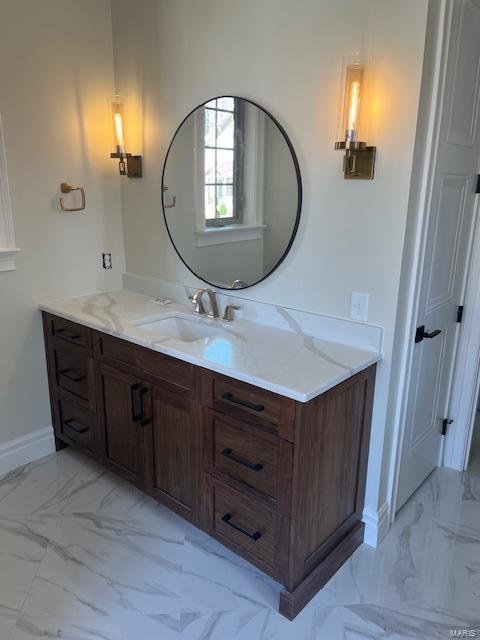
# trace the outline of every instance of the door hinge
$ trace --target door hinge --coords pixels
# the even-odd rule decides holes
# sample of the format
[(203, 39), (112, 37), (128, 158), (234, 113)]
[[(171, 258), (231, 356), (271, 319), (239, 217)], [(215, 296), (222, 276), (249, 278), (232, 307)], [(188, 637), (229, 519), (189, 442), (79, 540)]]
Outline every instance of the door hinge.
[(448, 428), (449, 425), (452, 424), (453, 420), (446, 418), (442, 420), (442, 430), (441, 434), (442, 436), (446, 436)]
[(457, 318), (456, 322), (459, 323), (461, 323), (463, 319), (464, 306), (462, 305), (461, 304), (458, 308), (457, 314)]
[(479, 194), (480, 192), (480, 174), (478, 174), (477, 180), (476, 193)]

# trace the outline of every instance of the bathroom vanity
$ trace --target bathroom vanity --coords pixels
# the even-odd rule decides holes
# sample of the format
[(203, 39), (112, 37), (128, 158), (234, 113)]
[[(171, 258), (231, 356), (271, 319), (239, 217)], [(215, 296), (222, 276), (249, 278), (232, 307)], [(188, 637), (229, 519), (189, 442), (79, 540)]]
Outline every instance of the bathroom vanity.
[[(305, 348), (305, 336), (266, 327), (248, 328), (248, 324), (201, 320), (200, 325), (225, 338), (203, 337), (196, 340), (164, 340), (152, 333), (148, 339), (144, 325), (114, 315), (119, 298), (104, 298), (101, 314), (95, 307), (93, 297), (82, 305), (55, 303), (42, 306), (53, 420), (57, 449), (70, 445), (82, 451), (213, 537), (284, 585), (278, 610), (292, 620), (363, 541), (364, 526), (362, 520), (376, 362), (380, 355), (352, 348), (356, 359), (342, 372), (343, 381), (335, 385), (325, 374), (335, 365), (334, 343)], [(295, 356), (290, 373), (300, 386), (302, 372), (318, 387), (309, 394), (282, 387), (283, 393), (270, 391), (268, 379), (259, 379), (257, 384), (246, 383), (241, 364), (235, 365), (235, 343), (244, 360), (255, 346), (245, 336), (247, 331), (259, 333), (259, 343), (265, 344), (265, 354), (256, 352), (256, 358), (279, 357), (267, 340), (279, 340), (278, 351), (290, 352), (289, 339)], [(122, 302), (125, 313), (135, 303), (138, 317), (146, 305), (137, 293)], [(230, 343), (229, 362), (216, 353)], [(150, 304), (150, 314), (167, 317), (171, 308), (153, 313)], [(318, 366), (308, 374), (312, 361)], [(318, 392), (320, 381), (327, 390)], [(185, 311), (183, 321), (191, 321)], [(347, 358), (348, 346), (342, 352)]]
[[(300, 167), (293, 147), (282, 125), (260, 105), (239, 96), (219, 96), (193, 109), (183, 120), (174, 135), (166, 155), (161, 185), (165, 228), (180, 260), (207, 285), (194, 292), (168, 282), (175, 304), (126, 290), (42, 305), (53, 419), (57, 448), (73, 445), (215, 538), (282, 584), (279, 612), (292, 620), (363, 541), (364, 527), (362, 520), (376, 362), (380, 359), (381, 329), (251, 301), (231, 290), (248, 288), (268, 278), (284, 261), (294, 241), (300, 221), (302, 194)], [(195, 309), (187, 307), (190, 296)]]

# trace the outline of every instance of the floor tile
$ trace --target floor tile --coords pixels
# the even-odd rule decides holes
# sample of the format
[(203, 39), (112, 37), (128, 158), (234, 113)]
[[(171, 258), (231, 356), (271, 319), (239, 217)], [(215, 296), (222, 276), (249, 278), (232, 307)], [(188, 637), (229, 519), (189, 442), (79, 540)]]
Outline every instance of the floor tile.
[(16, 618), (9, 616), (9, 614), (2, 612), (2, 607), (0, 607), (0, 638), (3, 640), (9, 640), (9, 635), (14, 627), (16, 622)]
[(164, 612), (179, 617), (184, 542), (183, 531), (165, 509), (159, 507), (143, 514), (141, 523), (136, 519), (125, 517), (118, 518), (101, 512), (61, 518), (23, 606), (22, 613), (28, 616), (49, 616), (56, 617), (90, 615), (110, 616), (131, 613), (160, 614)]
[(179, 640), (178, 622), (167, 615), (145, 616), (135, 615), (115, 618), (107, 617), (56, 618), (52, 619), (20, 617), (11, 629), (11, 634), (8, 640), (35, 640), (39, 638), (60, 638), (67, 640)]
[(84, 491), (93, 499), (91, 488), (94, 483), (104, 476), (109, 474), (102, 467), (80, 454), (67, 449), (59, 453), (51, 455), (13, 471), (0, 478), (0, 513), (12, 515), (43, 515), (47, 517), (55, 517), (59, 512), (60, 506), (63, 502)]
[(197, 534), (187, 536), (185, 544), (182, 609), (193, 612), (216, 610), (255, 609), (261, 607), (277, 607), (281, 586), (215, 540), (199, 531)]
[[(455, 596), (469, 596), (472, 591), (454, 568), (461, 552), (457, 532), (461, 526), (465, 505), (464, 497), (467, 492), (472, 499), (477, 490), (474, 483), (467, 489), (461, 474), (447, 470), (438, 470), (420, 489), (397, 514), (395, 523), (378, 549), (362, 545), (318, 594), (314, 600), (316, 604), (332, 605), (339, 604), (368, 604), (417, 602), (437, 600), (442, 601), (449, 596), (450, 582), (453, 575), (457, 576)], [(471, 509), (480, 520), (480, 503), (471, 499)]]
[(19, 611), (27, 595), (28, 591), (46, 553), (49, 542), (56, 526), (56, 522), (48, 519), (37, 519), (32, 516), (23, 518), (5, 517), (0, 514), (0, 607), (12, 612)]
[(397, 606), (377, 605), (322, 606), (301, 613), (294, 621), (290, 622), (272, 610), (213, 612), (201, 615), (187, 614), (182, 615), (181, 626), (181, 640), (290, 640), (297, 637), (306, 640), (323, 640), (331, 638), (335, 640), (444, 640), (450, 638), (450, 629), (480, 630), (478, 611), (472, 605), (461, 612), (448, 610), (434, 605), (410, 605), (401, 604)]
[(30, 640), (37, 637), (83, 640), (98, 638), (105, 640), (197, 640), (246, 640), (377, 639), (440, 639), (450, 637), (450, 629), (472, 629), (480, 626), (480, 476), (473, 472), (465, 474), (438, 468), (398, 513), (395, 523), (378, 550), (362, 545), (292, 623), (276, 613), (281, 586), (214, 540), (83, 455), (68, 449), (0, 478), (0, 640)]

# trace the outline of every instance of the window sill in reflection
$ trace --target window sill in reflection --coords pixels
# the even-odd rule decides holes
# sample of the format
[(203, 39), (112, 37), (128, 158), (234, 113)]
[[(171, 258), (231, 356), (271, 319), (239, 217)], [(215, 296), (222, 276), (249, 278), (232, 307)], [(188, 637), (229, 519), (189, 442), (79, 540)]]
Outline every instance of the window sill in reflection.
[(196, 233), (197, 241), (197, 246), (200, 247), (237, 242), (261, 239), (263, 236), (263, 232), (267, 225), (227, 225), (222, 227), (208, 228), (203, 231)]
[(16, 269), (15, 263), (15, 259), (20, 249), (11, 247), (12, 248), (0, 248), (0, 272), (5, 271), (12, 271)]

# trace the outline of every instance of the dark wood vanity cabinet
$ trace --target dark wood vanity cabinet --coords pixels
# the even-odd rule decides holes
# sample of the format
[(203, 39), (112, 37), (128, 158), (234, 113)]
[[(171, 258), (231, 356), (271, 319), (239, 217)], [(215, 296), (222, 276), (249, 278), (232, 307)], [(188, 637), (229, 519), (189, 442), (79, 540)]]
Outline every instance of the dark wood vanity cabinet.
[(199, 408), (193, 399), (181, 393), (175, 393), (164, 389), (158, 383), (150, 387), (150, 419), (145, 429), (146, 441), (146, 476), (147, 490), (150, 495), (170, 508), (186, 519), (199, 526), (201, 520), (200, 499), (199, 494), (200, 486), (199, 467), (200, 433)]
[(140, 379), (120, 369), (100, 363), (97, 370), (98, 423), (103, 461), (104, 465), (141, 489), (145, 489), (145, 466), (144, 462), (145, 438), (141, 408), (144, 398), (140, 393), (145, 389)]
[(362, 542), (364, 527), (362, 518), (375, 372), (374, 365), (307, 403), (301, 403), (45, 313), (43, 313), (54, 428), (58, 449), (66, 445), (78, 446), (101, 463), (211, 535), (284, 585), (280, 600), (280, 612), (292, 620)]

